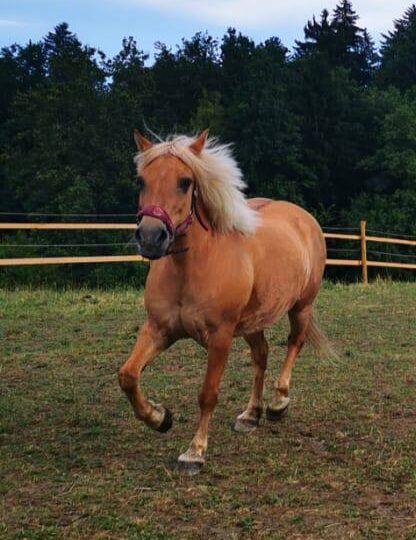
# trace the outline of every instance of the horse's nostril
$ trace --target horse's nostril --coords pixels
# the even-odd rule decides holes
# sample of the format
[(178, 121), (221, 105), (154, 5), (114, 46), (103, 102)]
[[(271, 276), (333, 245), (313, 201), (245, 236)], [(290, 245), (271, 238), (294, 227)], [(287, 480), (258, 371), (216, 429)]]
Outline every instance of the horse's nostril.
[(161, 228), (159, 233), (159, 237), (157, 238), (157, 242), (160, 244), (164, 242), (166, 240), (167, 236), (167, 232), (165, 228)]
[(136, 242), (140, 243), (141, 241), (141, 236), (140, 229), (138, 228), (136, 228), (135, 234), (134, 234)]

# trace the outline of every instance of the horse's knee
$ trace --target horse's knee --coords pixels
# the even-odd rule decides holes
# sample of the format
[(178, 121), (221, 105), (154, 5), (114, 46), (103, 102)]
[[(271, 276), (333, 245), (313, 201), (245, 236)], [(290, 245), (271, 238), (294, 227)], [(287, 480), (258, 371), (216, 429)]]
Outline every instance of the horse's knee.
[(118, 371), (118, 378), (120, 387), (124, 392), (128, 392), (133, 390), (137, 387), (138, 381), (138, 377), (123, 367)]

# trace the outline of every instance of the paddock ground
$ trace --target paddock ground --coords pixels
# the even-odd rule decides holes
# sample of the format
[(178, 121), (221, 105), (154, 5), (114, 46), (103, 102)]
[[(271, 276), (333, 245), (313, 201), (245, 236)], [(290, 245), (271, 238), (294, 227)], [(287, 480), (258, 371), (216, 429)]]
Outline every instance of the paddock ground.
[[(183, 477), (174, 470), (175, 460), (192, 438), (197, 412), (197, 394), (205, 368), (204, 351), (190, 342), (179, 343), (146, 370), (142, 381), (146, 395), (167, 405), (175, 414), (174, 428), (163, 436), (136, 422), (127, 401), (118, 388), (117, 372), (134, 343), (137, 327), (144, 319), (142, 294), (132, 289), (112, 291), (82, 290), (21, 290), (0, 292), (1, 375), (0, 380), (0, 537), (6, 539), (189, 539), (304, 539), (416, 538), (416, 283), (373, 282), (365, 291), (360, 285), (324, 284), (316, 309), (322, 326), (339, 351), (338, 361), (319, 361), (305, 348), (293, 372), (291, 411), (278, 425), (263, 421), (256, 433), (248, 435), (236, 434), (229, 428), (248, 400), (251, 374), (249, 353), (243, 341), (236, 342), (228, 365), (212, 426), (206, 467), (198, 477)], [(269, 332), (271, 347), (266, 397), (282, 358), (287, 331), (286, 320)]]

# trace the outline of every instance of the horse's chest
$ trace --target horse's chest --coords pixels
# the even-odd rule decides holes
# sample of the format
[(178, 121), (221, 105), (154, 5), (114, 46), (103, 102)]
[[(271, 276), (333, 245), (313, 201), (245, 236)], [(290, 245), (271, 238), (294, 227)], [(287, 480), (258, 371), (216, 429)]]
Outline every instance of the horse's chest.
[(148, 311), (150, 318), (156, 321), (159, 327), (163, 328), (171, 335), (177, 338), (186, 337), (191, 337), (203, 346), (207, 345), (209, 330), (212, 325), (212, 310), (204, 308), (201, 304), (193, 303), (184, 303), (179, 300), (174, 302), (165, 302), (151, 303), (148, 307)]
[(185, 334), (192, 338), (205, 347), (207, 345), (209, 333), (209, 329), (211, 325), (207, 316), (207, 312), (200, 308), (201, 306), (194, 304), (185, 304), (180, 307), (178, 323), (183, 330)]

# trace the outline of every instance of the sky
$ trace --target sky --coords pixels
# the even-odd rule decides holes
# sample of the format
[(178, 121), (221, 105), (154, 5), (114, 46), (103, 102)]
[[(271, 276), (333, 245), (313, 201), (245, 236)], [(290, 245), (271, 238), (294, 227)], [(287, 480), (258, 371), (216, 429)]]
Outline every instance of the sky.
[[(137, 40), (140, 48), (153, 56), (155, 41), (161, 41), (174, 48), (180, 42), (182, 37), (189, 38), (198, 31), (207, 31), (214, 37), (221, 38), (228, 27), (233, 26), (258, 42), (277, 35), (288, 48), (292, 48), (295, 40), (303, 37), (303, 25), (314, 15), (318, 16), (324, 7), (332, 12), (337, 0), (146, 0), (0, 0), (0, 47), (16, 43), (23, 44), (41, 39), (60, 22), (68, 22), (71, 30), (77, 34), (82, 43), (99, 48), (110, 57), (120, 50), (123, 37), (133, 35)], [(377, 44), (380, 40), (380, 35), (392, 29), (394, 19), (400, 18), (413, 0), (353, 0), (353, 6), (360, 16), (360, 24), (369, 30)]]

